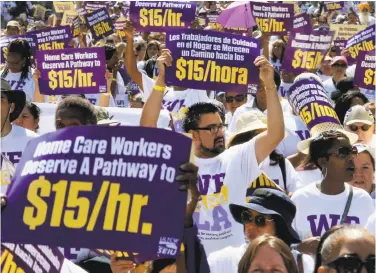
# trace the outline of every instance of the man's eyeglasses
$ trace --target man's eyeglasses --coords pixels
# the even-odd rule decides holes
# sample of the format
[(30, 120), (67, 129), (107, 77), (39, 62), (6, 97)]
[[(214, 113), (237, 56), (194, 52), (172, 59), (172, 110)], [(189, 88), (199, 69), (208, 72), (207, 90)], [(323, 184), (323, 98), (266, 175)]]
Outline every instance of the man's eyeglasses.
[(347, 64), (336, 63), (331, 66), (335, 67), (339, 67), (346, 68), (347, 66)]
[(195, 130), (197, 130), (210, 131), (213, 135), (217, 134), (220, 129), (222, 132), (227, 125), (221, 124), (219, 125), (211, 125), (207, 127), (201, 128), (195, 128)]
[(356, 147), (350, 147), (352, 148), (346, 147), (340, 147), (337, 152), (329, 153), (326, 155), (336, 155), (343, 159), (344, 159), (350, 156), (350, 155), (354, 155), (354, 156), (358, 154), (358, 151)]
[(358, 129), (360, 129), (365, 132), (369, 130), (371, 126), (369, 125), (363, 124), (365, 125), (360, 126), (354, 125), (349, 125), (349, 129), (354, 132), (358, 131)]
[(375, 271), (375, 256), (373, 255), (369, 256), (365, 262), (362, 261), (358, 256), (352, 255), (344, 255), (331, 262), (327, 265), (330, 268), (337, 269), (335, 270), (339, 273), (359, 273), (361, 272), (363, 267), (365, 267), (367, 271), (367, 273), (374, 273)]
[(235, 99), (236, 102), (242, 102), (244, 101), (246, 96), (244, 95), (237, 95), (235, 96), (226, 96), (225, 99), (226, 97), (226, 102), (229, 103), (233, 103)]
[(243, 224), (247, 224), (253, 222), (254, 222), (257, 227), (264, 227), (268, 221), (273, 221), (273, 219), (269, 216), (264, 215), (260, 215), (252, 216), (254, 215), (250, 212), (245, 210), (241, 213), (241, 221)]

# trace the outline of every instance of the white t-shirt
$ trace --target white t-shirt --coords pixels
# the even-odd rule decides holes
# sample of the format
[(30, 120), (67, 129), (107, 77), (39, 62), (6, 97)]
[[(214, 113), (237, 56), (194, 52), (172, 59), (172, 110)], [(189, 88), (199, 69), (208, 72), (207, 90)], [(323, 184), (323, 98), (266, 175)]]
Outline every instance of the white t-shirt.
[(87, 271), (86, 271), (77, 265), (67, 259), (64, 259), (63, 264), (61, 270), (62, 273), (87, 273)]
[[(38, 135), (32, 131), (28, 130), (24, 128), (13, 124), (11, 131), (7, 136), (1, 137), (1, 152), (5, 157), (9, 159), (11, 163), (15, 166), (17, 165), (26, 146), (29, 140), (36, 138)], [(1, 165), (2, 184), (1, 185), (1, 193), (5, 194), (10, 183), (9, 176), (10, 178), (10, 173), (6, 163)], [(3, 163), (2, 158), (1, 161)]]
[[(245, 201), (247, 187), (262, 173), (256, 159), (255, 148), (255, 138), (245, 143), (234, 146), (215, 157), (209, 159), (195, 158), (195, 162), (199, 168), (198, 188), (202, 199), (199, 202), (193, 217), (195, 223), (198, 229), (198, 237), (203, 245), (207, 255), (213, 252), (229, 246), (238, 246), (244, 243), (244, 238), (243, 227), (233, 219), (229, 209), (229, 203), (243, 204)], [(265, 164), (269, 164), (268, 160), (265, 160)]]
[[(23, 80), (21, 80), (21, 76), (22, 72), (14, 73), (13, 73), (9, 71), (5, 78), (4, 78), (11, 86), (13, 91), (14, 90), (21, 90), (25, 92), (27, 101), (32, 102), (34, 99), (35, 87), (35, 83), (31, 73), (29, 71), (27, 78)], [(0, 71), (0, 76), (3, 72), (4, 71)]]
[[(348, 198), (350, 185), (345, 182), (345, 191), (336, 195), (329, 195), (323, 194), (317, 187), (315, 182), (299, 190), (298, 190), (293, 194), (292, 199), (297, 209), (295, 218), (293, 222), (293, 227), (298, 234), (301, 240), (303, 240), (315, 236), (321, 236), (332, 227), (340, 224), (340, 221)], [(353, 187), (353, 196), (350, 208), (347, 217), (346, 223), (358, 225), (364, 228), (368, 219), (374, 211), (374, 204), (369, 194), (365, 191), (359, 188)]]
[(329, 97), (330, 100), (331, 98), (331, 93), (337, 90), (336, 87), (333, 82), (332, 78), (330, 78), (323, 82), (323, 86), (327, 93)]
[(332, 78), (332, 76), (328, 76), (324, 74), (319, 71), (315, 74), (321, 79), (322, 83), (323, 82), (327, 80)]
[(375, 231), (376, 225), (376, 212), (374, 212), (369, 218), (366, 225), (366, 229), (373, 234), (376, 235), (376, 229)]
[[(187, 112), (189, 107), (194, 104), (200, 102), (205, 102), (209, 101), (206, 90), (201, 90), (189, 89), (182, 91), (176, 91), (172, 88), (167, 88), (165, 92), (162, 104), (162, 107), (170, 112), (172, 116), (174, 125), (174, 130), (177, 132), (183, 132), (182, 125), (182, 120), (185, 116)], [(143, 89), (143, 98), (144, 102), (146, 102), (154, 87), (155, 81), (140, 71), (142, 75)]]
[[(245, 252), (247, 248), (247, 244), (244, 244), (238, 247), (227, 247), (219, 251), (213, 253), (208, 257), (208, 261), (210, 269), (210, 272), (217, 273), (238, 273), (238, 267), (239, 263)], [(313, 273), (314, 267), (314, 262), (313, 258), (308, 255), (302, 255), (304, 273)], [(298, 256), (298, 252), (294, 250), (291, 250), (296, 262)]]
[(291, 193), (295, 191), (298, 183), (298, 177), (295, 170), (289, 160), (285, 159), (286, 173), (286, 183), (287, 189), (285, 188), (281, 169), (278, 163), (275, 165), (264, 165), (263, 164), (262, 169), (266, 174), (266, 175), (283, 189), (286, 190)]
[[(90, 101), (93, 105), (98, 106), (99, 106), (100, 99), (101, 95), (100, 93), (96, 94), (85, 94), (86, 99)], [(110, 95), (110, 102), (108, 107), (116, 107), (116, 104), (114, 99), (112, 95)]]

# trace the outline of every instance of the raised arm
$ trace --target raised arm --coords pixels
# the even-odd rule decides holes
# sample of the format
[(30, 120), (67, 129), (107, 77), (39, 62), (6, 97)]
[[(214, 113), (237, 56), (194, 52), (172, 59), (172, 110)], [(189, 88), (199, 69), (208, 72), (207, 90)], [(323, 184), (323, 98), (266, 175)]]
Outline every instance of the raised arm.
[(272, 64), (263, 56), (258, 56), (255, 61), (255, 65), (260, 68), (260, 80), (265, 83), (265, 89), (267, 101), (267, 130), (256, 137), (255, 147), (256, 157), (259, 165), (266, 158), (270, 155), (270, 154), (278, 145), (283, 139), (284, 135), (284, 124), (282, 108), (275, 84), (274, 79), (274, 69)]
[(159, 74), (152, 91), (145, 104), (142, 113), (140, 122), (140, 126), (151, 127), (157, 127), (158, 118), (160, 113), (164, 92), (166, 88), (165, 77), (165, 66), (171, 66), (172, 62), (172, 58), (169, 50), (166, 49), (162, 51), (161, 56), (157, 58), (157, 63)]
[[(43, 96), (40, 92), (39, 84), (40, 72), (38, 68), (36, 66), (36, 68), (33, 73), (33, 79), (35, 83), (35, 88), (33, 101), (37, 103), (41, 103), (45, 102), (44, 95)], [(37, 65), (37, 63), (35, 64)]]
[(124, 30), (127, 40), (126, 53), (124, 59), (125, 67), (128, 74), (135, 83), (139, 86), (142, 91), (144, 91), (141, 72), (138, 70), (137, 65), (137, 61), (134, 52), (134, 46), (133, 42), (134, 34), (134, 30), (130, 22), (127, 22), (126, 28)]

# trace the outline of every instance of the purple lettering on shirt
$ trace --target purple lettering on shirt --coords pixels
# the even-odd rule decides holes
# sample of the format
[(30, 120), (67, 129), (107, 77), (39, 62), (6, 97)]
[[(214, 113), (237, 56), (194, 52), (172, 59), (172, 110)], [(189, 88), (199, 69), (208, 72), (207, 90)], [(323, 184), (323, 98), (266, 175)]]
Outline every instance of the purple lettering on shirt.
[(301, 140), (305, 140), (309, 138), (310, 136), (310, 132), (307, 130), (298, 130), (294, 132), (298, 135)]
[(281, 85), (279, 89), (281, 97), (286, 97), (286, 93), (287, 89), (286, 89), (282, 86)]
[(169, 111), (170, 112), (172, 112), (178, 104), (179, 102), (179, 107), (175, 111), (177, 111), (181, 108), (182, 108), (185, 102), (185, 100), (181, 100), (165, 101), (163, 100), (162, 102), (163, 108)]
[(6, 153), (2, 153), (10, 160), (12, 164), (17, 164), (19, 161), (22, 155), (22, 152), (10, 152)]
[(23, 90), (23, 88), (26, 84), (27, 83), (23, 80), (16, 81), (14, 80), (9, 80), (8, 82), (11, 86), (13, 90)]
[(225, 173), (219, 173), (221, 174), (209, 175), (211, 174), (206, 174), (198, 176), (198, 188), (201, 195), (207, 195), (208, 193), (209, 187), (211, 180), (214, 180), (215, 186), (215, 190), (213, 193), (213, 194), (218, 193), (220, 192), (223, 185), (223, 181), (225, 176)]
[(87, 98), (87, 101), (88, 99), (90, 103), (94, 105), (96, 105), (96, 103), (97, 99), (95, 98)]
[(197, 227), (198, 230), (201, 230), (210, 231), (210, 225), (209, 221), (205, 221), (204, 223), (200, 223), (200, 213), (198, 212), (194, 212), (192, 216), (194, 222)]
[(309, 221), (311, 230), (312, 236), (320, 236), (325, 232), (330, 229), (330, 228), (339, 224), (340, 216), (340, 215), (329, 214), (329, 218), (331, 219), (330, 227), (328, 221), (325, 214), (321, 214), (319, 217), (318, 223), (316, 224), (317, 215), (311, 215), (307, 216), (307, 220)]
[(226, 229), (231, 228), (232, 226), (231, 222), (228, 219), (228, 214), (225, 209), (221, 206), (219, 205), (213, 209), (213, 224), (211, 228), (212, 231), (220, 231), (222, 230), (222, 226), (221, 223), (223, 223), (223, 228)]
[(78, 253), (80, 252), (81, 248), (59, 248), (65, 257), (67, 259), (73, 262), (75, 262), (76, 261), (78, 257)]

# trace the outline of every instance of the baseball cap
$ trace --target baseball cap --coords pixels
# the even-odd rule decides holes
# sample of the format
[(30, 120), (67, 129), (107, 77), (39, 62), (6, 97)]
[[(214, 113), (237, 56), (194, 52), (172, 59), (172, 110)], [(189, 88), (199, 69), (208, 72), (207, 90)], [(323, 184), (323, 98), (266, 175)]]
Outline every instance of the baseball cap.
[(346, 114), (344, 120), (344, 124), (346, 125), (350, 125), (356, 123), (363, 123), (369, 125), (371, 125), (375, 123), (375, 119), (372, 113), (372, 112), (362, 105), (356, 105), (352, 107), (346, 112)]
[(338, 62), (342, 62), (346, 64), (347, 65), (348, 63), (346, 57), (342, 56), (337, 56), (333, 58), (331, 64), (332, 65)]
[(20, 29), (20, 26), (18, 21), (12, 20), (13, 21), (9, 21), (7, 24), (7, 28), (10, 27), (16, 27)]

